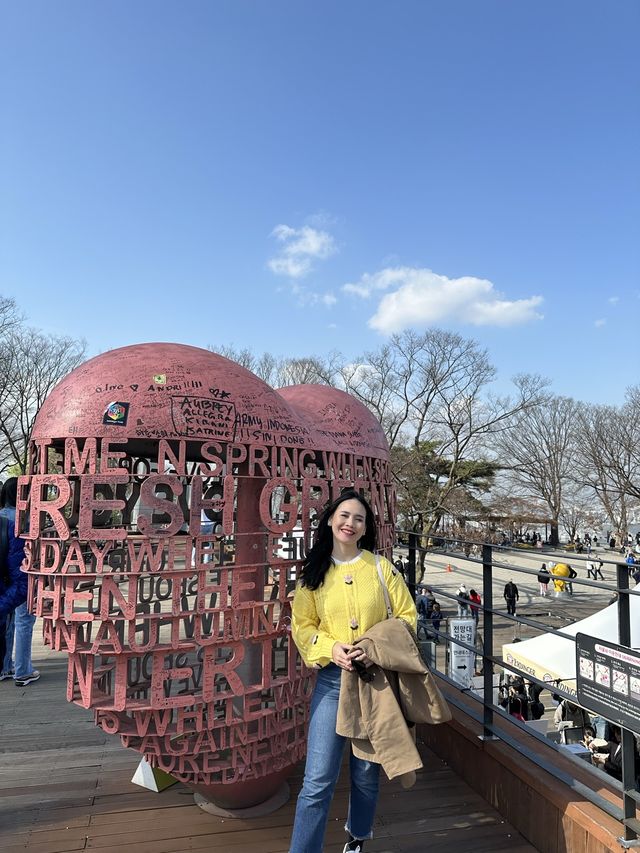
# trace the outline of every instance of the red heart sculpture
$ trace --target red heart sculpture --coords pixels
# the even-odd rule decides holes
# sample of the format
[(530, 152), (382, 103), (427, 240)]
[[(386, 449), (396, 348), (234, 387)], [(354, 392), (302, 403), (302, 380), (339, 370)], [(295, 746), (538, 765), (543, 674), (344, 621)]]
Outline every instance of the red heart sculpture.
[(29, 475), (19, 478), (17, 511), (19, 529), (26, 540), (25, 570), (30, 574), (30, 603), (44, 622), (45, 641), (54, 648), (69, 652), (67, 699), (94, 710), (97, 724), (146, 756), (147, 760), (226, 808), (246, 808), (269, 798), (303, 755), (313, 674), (302, 663), (290, 636), (290, 598), (315, 519), (326, 502), (353, 483), (371, 498), (378, 524), (379, 545), (390, 552), (395, 508), (385, 435), (373, 415), (353, 397), (327, 386), (306, 385), (274, 390), (242, 366), (209, 351), (176, 344), (143, 344), (111, 351), (86, 362), (63, 380), (42, 406), (32, 434)]

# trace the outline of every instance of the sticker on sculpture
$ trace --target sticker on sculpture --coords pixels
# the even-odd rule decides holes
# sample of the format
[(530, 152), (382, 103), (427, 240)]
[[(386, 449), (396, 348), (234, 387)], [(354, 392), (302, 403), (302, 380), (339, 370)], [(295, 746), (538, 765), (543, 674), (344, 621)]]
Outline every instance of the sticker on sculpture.
[(103, 420), (103, 424), (108, 425), (126, 426), (128, 417), (129, 407), (129, 403), (123, 402), (111, 402), (104, 413)]

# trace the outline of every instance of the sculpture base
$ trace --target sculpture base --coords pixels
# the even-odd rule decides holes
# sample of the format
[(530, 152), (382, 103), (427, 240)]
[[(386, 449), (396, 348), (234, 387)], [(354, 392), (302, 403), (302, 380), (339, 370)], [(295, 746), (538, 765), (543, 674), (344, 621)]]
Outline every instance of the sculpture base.
[(276, 792), (267, 800), (256, 805), (244, 808), (234, 809), (226, 809), (216, 805), (197, 792), (194, 795), (194, 801), (197, 806), (209, 814), (219, 817), (235, 819), (253, 818), (265, 816), (275, 811), (283, 806), (289, 800), (290, 794), (290, 790), (287, 783), (283, 782)]

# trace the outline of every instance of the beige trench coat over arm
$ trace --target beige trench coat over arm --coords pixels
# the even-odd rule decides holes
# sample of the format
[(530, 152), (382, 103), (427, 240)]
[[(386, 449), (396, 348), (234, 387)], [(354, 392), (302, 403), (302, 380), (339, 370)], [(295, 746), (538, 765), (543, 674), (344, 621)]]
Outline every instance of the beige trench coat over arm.
[(342, 676), (336, 730), (338, 734), (351, 739), (353, 752), (358, 757), (381, 764), (389, 779), (417, 770), (423, 766), (415, 744), (414, 735), (408, 723), (438, 724), (452, 719), (449, 708), (420, 654), (414, 633), (404, 621), (394, 618), (376, 624), (356, 642), (374, 663), (370, 670), (373, 675), (372, 681), (364, 681), (354, 672), (343, 671)]

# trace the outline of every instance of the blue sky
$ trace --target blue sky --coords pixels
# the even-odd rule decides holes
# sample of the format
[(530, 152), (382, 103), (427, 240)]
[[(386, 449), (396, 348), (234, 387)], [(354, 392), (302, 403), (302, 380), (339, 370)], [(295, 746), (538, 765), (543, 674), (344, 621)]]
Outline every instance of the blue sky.
[(489, 350), (502, 384), (518, 371), (548, 375), (556, 392), (595, 402), (621, 403), (626, 386), (638, 383), (640, 169), (638, 109), (640, 6), (636, 1), (402, 0), (396, 3), (373, 0), (210, 0), (195, 2), (64, 0), (14, 3), (2, 0), (0, 35), (0, 293), (14, 296), (35, 326), (88, 339), (90, 354), (139, 341), (170, 340), (201, 346), (230, 343), (280, 355), (320, 354), (337, 347), (350, 357), (381, 344), (392, 331), (440, 326), (476, 339)]

